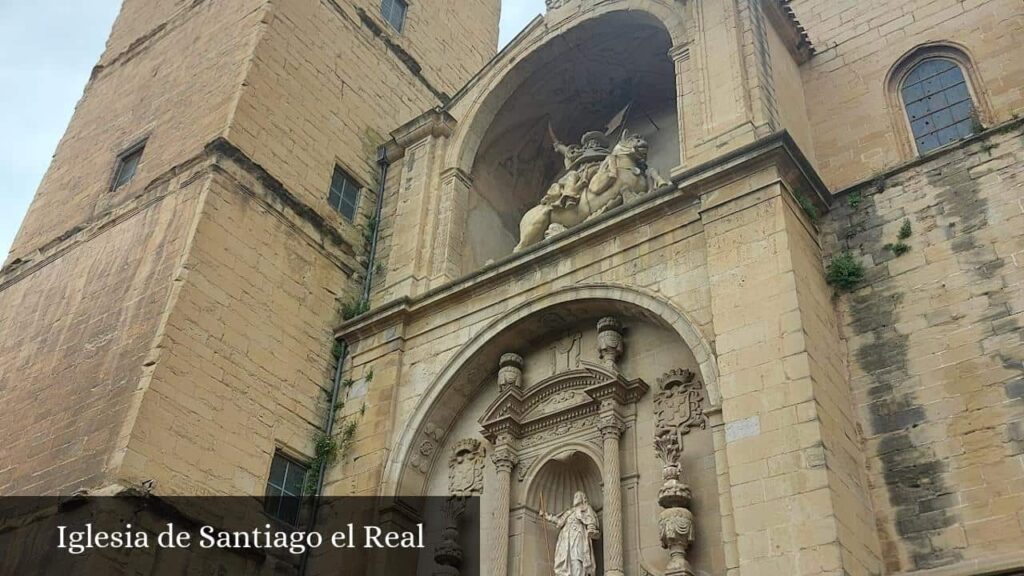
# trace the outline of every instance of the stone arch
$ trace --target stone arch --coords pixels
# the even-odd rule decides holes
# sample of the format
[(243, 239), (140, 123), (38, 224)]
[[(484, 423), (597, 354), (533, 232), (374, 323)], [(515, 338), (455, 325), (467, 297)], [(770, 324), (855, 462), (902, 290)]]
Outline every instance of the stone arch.
[(906, 77), (919, 64), (928, 59), (942, 59), (951, 60), (959, 66), (964, 75), (975, 108), (983, 125), (989, 125), (992, 117), (991, 106), (988, 101), (982, 79), (974, 63), (974, 59), (966, 46), (952, 41), (940, 41), (920, 44), (911, 49), (898, 58), (887, 73), (884, 84), (885, 95), (894, 132), (897, 136), (899, 150), (904, 159), (912, 159), (918, 155), (901, 93), (901, 87)]
[[(572, 453), (585, 458), (597, 474), (594, 479), (596, 487), (589, 487), (585, 491), (596, 508), (601, 508), (601, 492), (599, 487), (603, 473), (602, 466), (602, 456), (594, 447), (584, 442), (569, 442), (549, 449), (540, 455), (536, 461), (532, 463), (524, 479), (526, 490), (523, 500), (526, 506), (536, 509), (540, 502), (540, 494), (547, 489), (551, 492), (545, 481), (550, 480), (545, 473), (551, 462), (563, 454)], [(553, 501), (549, 498), (544, 502), (551, 511), (562, 505), (562, 501)]]
[(655, 23), (668, 33), (673, 47), (686, 44), (684, 20), (681, 11), (675, 2), (660, 0), (622, 0), (604, 3), (591, 8), (577, 16), (549, 27), (543, 21), (533, 28), (534, 37), (528, 37), (506, 54), (504, 60), (516, 62), (506, 69), (494, 64), (480, 77), (474, 80), (464, 97), (475, 95), (460, 118), (445, 159), (445, 167), (458, 169), (467, 174), (471, 172), (476, 155), (485, 133), (504, 103), (522, 82), (549, 61), (552, 46), (562, 34), (583, 24), (617, 13), (628, 14), (632, 17)]
[(566, 170), (565, 158), (552, 148), (552, 137), (566, 145), (581, 145), (583, 135), (604, 132), (604, 148), (616, 142), (623, 128), (648, 140), (647, 164), (661, 174), (669, 174), (681, 164), (682, 148), (678, 78), (680, 70), (670, 54), (681, 30), (683, 9), (659, 14), (660, 4), (650, 1), (640, 6), (621, 0), (572, 16), (560, 22), (549, 13), (543, 27), (536, 24), (522, 44), (514, 47), (450, 109), (460, 120), (452, 136), (445, 167), (453, 174), (463, 174), (459, 212), (450, 224), (461, 228), (462, 243), (448, 256), (459, 272), (466, 274), (510, 253), (520, 240), (520, 219)]
[(518, 323), (571, 303), (579, 304), (596, 303), (625, 307), (675, 332), (694, 355), (711, 406), (718, 407), (721, 403), (717, 363), (710, 344), (687, 315), (662, 296), (640, 288), (610, 283), (592, 283), (561, 288), (528, 302), (515, 306), (480, 330), (463, 346), (432, 381), (394, 446), (384, 472), (384, 494), (418, 495), (426, 485), (421, 481), (409, 483), (406, 475), (416, 446), (429, 428), (436, 434), (438, 425), (429, 420), (439, 406), (445, 403), (445, 394), (453, 388), (460, 377), (464, 378), (467, 365), (498, 336)]

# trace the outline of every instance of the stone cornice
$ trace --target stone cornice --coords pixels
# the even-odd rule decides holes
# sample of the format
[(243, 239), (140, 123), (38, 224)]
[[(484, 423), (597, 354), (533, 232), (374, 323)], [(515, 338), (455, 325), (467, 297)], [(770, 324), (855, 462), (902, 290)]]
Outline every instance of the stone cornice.
[(227, 139), (219, 137), (205, 145), (201, 151), (179, 164), (170, 168), (151, 180), (139, 194), (107, 211), (81, 223), (57, 237), (11, 261), (0, 270), (0, 291), (60, 258), (66, 253), (126, 221), (147, 208), (173, 194), (192, 190), (191, 186), (206, 176), (220, 174), (232, 180), (238, 185), (236, 192), (248, 195), (260, 201), (268, 212), (281, 219), (346, 274), (350, 275), (361, 267), (357, 261), (352, 243), (314, 209), (293, 194), (278, 180)]
[(509, 255), (471, 274), (433, 289), (413, 298), (404, 297), (387, 303), (365, 314), (342, 323), (335, 331), (336, 338), (361, 340), (387, 327), (403, 322), (425, 310), (435, 310), (451, 301), (464, 300), (471, 291), (480, 290), (482, 286), (506, 282), (513, 276), (556, 258), (582, 243), (590, 242), (602, 234), (610, 233), (640, 221), (657, 218), (670, 207), (693, 205), (692, 222), (700, 222), (700, 195), (728, 182), (774, 165), (780, 174), (784, 174), (790, 187), (812, 201), (824, 214), (832, 201), (830, 192), (788, 133), (780, 131), (707, 162), (682, 171), (673, 176), (671, 184), (649, 193), (638, 201), (621, 206), (574, 228), (570, 233), (556, 236), (534, 245), (521, 252)]
[[(641, 379), (628, 380), (619, 373), (610, 371), (595, 364), (584, 362), (582, 367), (548, 377), (524, 390), (511, 388), (497, 398), (486, 410), (480, 420), (484, 436), (493, 442), (500, 434), (508, 434), (514, 438), (520, 438), (571, 421), (600, 412), (602, 401), (612, 401), (617, 405), (626, 405), (635, 403), (649, 390), (649, 386)], [(585, 400), (557, 407), (552, 410), (538, 412), (537, 408), (547, 402), (555, 395), (566, 390), (578, 390), (583, 392)]]
[(805, 29), (801, 24), (790, 6), (791, 0), (763, 0), (764, 12), (783, 38), (786, 46), (799, 64), (806, 62), (815, 54), (815, 49)]
[(448, 112), (440, 107), (435, 107), (401, 126), (390, 133), (391, 139), (384, 144), (388, 160), (392, 162), (402, 157), (408, 147), (428, 137), (447, 137), (452, 134), (456, 121)]

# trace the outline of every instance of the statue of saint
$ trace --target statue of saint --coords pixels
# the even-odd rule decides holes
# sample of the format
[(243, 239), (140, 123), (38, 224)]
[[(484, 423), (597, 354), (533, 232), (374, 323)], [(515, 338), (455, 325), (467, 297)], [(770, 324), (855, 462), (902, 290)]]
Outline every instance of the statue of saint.
[(596, 540), (600, 535), (596, 513), (590, 505), (584, 492), (576, 491), (572, 507), (557, 515), (553, 515), (540, 511), (541, 517), (555, 524), (560, 529), (557, 541), (554, 560), (554, 576), (595, 576), (596, 566), (592, 540)]

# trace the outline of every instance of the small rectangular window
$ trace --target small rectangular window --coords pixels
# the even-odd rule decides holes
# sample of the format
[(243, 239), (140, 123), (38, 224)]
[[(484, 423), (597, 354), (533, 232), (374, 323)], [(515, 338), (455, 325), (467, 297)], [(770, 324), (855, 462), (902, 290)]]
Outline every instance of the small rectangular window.
[(408, 5), (404, 0), (382, 0), (381, 9), (381, 14), (395, 30), (401, 32), (403, 27)]
[(331, 206), (349, 220), (353, 220), (355, 216), (359, 198), (360, 186), (341, 167), (336, 166), (334, 171), (328, 196), (328, 200)]
[(118, 158), (111, 190), (116, 190), (130, 182), (134, 176), (136, 172), (144, 150), (145, 144), (144, 142), (134, 146), (125, 152), (121, 154)]
[(270, 515), (290, 525), (295, 525), (298, 520), (308, 468), (292, 459), (286, 457), (279, 453), (275, 453), (267, 483), (264, 504), (264, 510)]

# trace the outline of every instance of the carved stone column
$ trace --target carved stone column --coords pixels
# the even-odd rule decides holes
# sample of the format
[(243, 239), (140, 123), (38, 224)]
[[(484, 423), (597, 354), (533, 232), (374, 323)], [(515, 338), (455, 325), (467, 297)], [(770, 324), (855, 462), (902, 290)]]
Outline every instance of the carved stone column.
[(518, 462), (518, 458), (512, 445), (512, 439), (509, 435), (503, 434), (498, 437), (491, 457), (496, 469), (497, 483), (495, 489), (493, 542), (490, 550), (492, 561), (490, 569), (487, 573), (494, 576), (507, 576), (508, 566), (508, 545), (509, 533), (511, 472)]
[(620, 437), (625, 428), (622, 420), (616, 412), (614, 401), (604, 401), (602, 405), (602, 411), (599, 422), (599, 427), (603, 442), (604, 475), (603, 480), (604, 516), (603, 520), (604, 540), (604, 573), (608, 576), (620, 576), (624, 575), (623, 568), (622, 501), (621, 490), (620, 455)]

